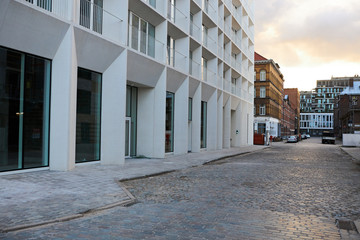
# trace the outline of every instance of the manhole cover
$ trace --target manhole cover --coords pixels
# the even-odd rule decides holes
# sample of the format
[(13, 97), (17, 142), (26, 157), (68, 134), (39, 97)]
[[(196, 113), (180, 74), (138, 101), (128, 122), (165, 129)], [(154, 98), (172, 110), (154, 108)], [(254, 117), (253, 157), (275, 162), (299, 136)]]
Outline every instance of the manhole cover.
[(339, 229), (354, 231), (356, 231), (357, 230), (355, 225), (353, 221), (347, 220), (339, 220), (338, 218), (337, 223), (337, 225)]

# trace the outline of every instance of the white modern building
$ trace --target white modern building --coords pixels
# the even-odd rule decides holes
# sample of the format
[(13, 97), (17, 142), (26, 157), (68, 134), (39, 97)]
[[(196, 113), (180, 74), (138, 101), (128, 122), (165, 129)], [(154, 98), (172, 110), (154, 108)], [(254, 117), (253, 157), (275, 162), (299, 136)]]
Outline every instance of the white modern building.
[(316, 136), (321, 136), (323, 131), (333, 131), (334, 127), (334, 114), (332, 113), (300, 113), (300, 129), (301, 133), (307, 133)]
[(83, 162), (98, 161), (104, 164), (124, 164), (126, 157), (141, 156), (153, 158), (164, 158), (171, 154), (180, 154), (248, 145), (253, 143), (254, 43), (254, 4), (252, 0), (0, 0), (0, 171), (19, 170), (33, 168), (43, 168), (66, 171)]

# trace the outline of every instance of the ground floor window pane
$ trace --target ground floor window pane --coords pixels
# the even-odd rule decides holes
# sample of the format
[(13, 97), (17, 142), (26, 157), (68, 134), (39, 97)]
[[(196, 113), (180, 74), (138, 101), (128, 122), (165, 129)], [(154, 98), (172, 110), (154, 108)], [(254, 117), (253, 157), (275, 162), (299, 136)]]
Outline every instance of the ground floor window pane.
[(206, 148), (207, 146), (207, 102), (202, 101), (201, 104), (201, 140), (201, 148)]
[(78, 71), (77, 100), (77, 108), (76, 131), (76, 163), (91, 161), (100, 160), (100, 132), (101, 110), (101, 83), (102, 79), (101, 74), (92, 71), (79, 68)]
[(174, 137), (174, 97), (175, 97), (174, 93), (168, 92), (167, 91), (166, 98), (166, 120), (165, 139), (165, 152), (173, 152), (173, 148), (174, 144), (173, 145)]
[(0, 48), (0, 171), (28, 168), (48, 166), (49, 132), (49, 114), (50, 82), (50, 75), (51, 61), (38, 57), (3, 48)]

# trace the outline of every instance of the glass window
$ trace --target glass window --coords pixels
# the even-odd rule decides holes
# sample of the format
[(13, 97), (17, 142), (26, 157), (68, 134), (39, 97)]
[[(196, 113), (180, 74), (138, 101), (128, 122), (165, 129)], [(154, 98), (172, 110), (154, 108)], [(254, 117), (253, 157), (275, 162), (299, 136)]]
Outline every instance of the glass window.
[(202, 80), (205, 81), (207, 80), (207, 59), (203, 58), (201, 59), (202, 75)]
[(266, 81), (266, 70), (261, 70), (260, 73), (260, 81)]
[(166, 114), (165, 141), (165, 151), (166, 153), (171, 152), (173, 152), (174, 144), (174, 108), (175, 94), (170, 92), (167, 92), (166, 95)]
[(146, 21), (140, 18), (131, 12), (130, 11), (129, 18), (129, 43), (128, 43), (131, 47), (132, 48), (139, 51), (152, 57), (155, 57), (155, 26), (152, 25)]
[(171, 37), (168, 34), (167, 41), (167, 55), (168, 65), (173, 66), (174, 68), (175, 64), (175, 40)]
[(265, 104), (261, 104), (259, 108), (259, 115), (266, 115), (266, 111)]
[(3, 48), (0, 48), (0, 171), (48, 166), (49, 138), (50, 76), (51, 62), (45, 59)]
[(265, 98), (266, 96), (266, 87), (260, 87), (260, 98)]
[(206, 148), (207, 146), (207, 102), (202, 101), (201, 104), (201, 140), (201, 148)]
[(192, 98), (189, 98), (188, 107), (188, 121), (192, 121)]
[(78, 68), (77, 101), (76, 137), (76, 156), (75, 158), (77, 163), (100, 160), (100, 134), (101, 100), (101, 74), (88, 70)]

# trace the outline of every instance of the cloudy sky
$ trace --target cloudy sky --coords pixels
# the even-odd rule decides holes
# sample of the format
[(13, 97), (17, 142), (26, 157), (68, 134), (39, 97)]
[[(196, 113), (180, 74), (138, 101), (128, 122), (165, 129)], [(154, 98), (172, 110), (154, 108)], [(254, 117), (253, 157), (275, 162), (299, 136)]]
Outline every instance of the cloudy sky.
[(285, 77), (285, 88), (296, 87), (300, 90), (310, 90), (315, 87), (316, 80), (329, 79), (332, 77), (360, 75), (360, 0), (255, 0), (255, 51), (267, 58), (272, 59), (280, 65), (280, 69)]

